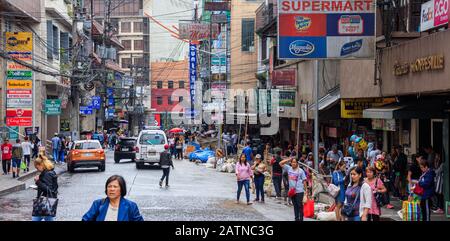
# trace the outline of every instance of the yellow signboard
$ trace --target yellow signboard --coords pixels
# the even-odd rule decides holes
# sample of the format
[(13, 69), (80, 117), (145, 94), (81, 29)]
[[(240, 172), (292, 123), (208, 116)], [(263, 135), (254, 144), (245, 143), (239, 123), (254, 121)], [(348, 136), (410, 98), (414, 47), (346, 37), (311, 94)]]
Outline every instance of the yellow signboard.
[(6, 45), (5, 50), (8, 52), (32, 52), (33, 48), (33, 39), (32, 41), (33, 36), (31, 32), (6, 32)]
[(32, 89), (32, 80), (7, 80), (7, 89)]
[(374, 107), (378, 107), (395, 102), (395, 98), (359, 98), (357, 99), (341, 99), (341, 118), (363, 118), (363, 111), (364, 109), (368, 109)]

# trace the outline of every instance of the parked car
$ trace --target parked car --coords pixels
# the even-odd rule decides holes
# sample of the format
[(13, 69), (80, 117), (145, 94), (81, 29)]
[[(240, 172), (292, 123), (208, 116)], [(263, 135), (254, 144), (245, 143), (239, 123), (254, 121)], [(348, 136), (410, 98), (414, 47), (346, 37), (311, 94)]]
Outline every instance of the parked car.
[(98, 167), (99, 171), (105, 171), (105, 159), (106, 161), (105, 153), (99, 141), (97, 140), (83, 140), (79, 141), (75, 141), (68, 155), (67, 162), (67, 167), (69, 172), (74, 172), (75, 168), (82, 167)]
[(120, 137), (118, 143), (115, 147), (114, 155), (114, 159), (115, 163), (119, 163), (121, 159), (130, 159), (135, 162), (137, 149), (136, 142), (136, 138), (134, 137)]
[(160, 160), (160, 153), (164, 151), (164, 145), (168, 143), (166, 135), (164, 131), (154, 128), (156, 129), (143, 130), (139, 133), (136, 145), (136, 158), (135, 160), (137, 169), (141, 168), (143, 165), (148, 164), (152, 165), (159, 164)]

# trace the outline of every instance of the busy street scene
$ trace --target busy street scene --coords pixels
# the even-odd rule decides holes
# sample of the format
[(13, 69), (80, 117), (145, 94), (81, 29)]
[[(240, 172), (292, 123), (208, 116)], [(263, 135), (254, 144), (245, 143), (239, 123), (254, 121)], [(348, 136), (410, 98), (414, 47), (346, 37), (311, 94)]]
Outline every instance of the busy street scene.
[(0, 0), (0, 145), (1, 158), (0, 181), (0, 221), (367, 221), (371, 222), (448, 221), (450, 217), (450, 62), (444, 59), (450, 55), (449, 0), (99, 0)]

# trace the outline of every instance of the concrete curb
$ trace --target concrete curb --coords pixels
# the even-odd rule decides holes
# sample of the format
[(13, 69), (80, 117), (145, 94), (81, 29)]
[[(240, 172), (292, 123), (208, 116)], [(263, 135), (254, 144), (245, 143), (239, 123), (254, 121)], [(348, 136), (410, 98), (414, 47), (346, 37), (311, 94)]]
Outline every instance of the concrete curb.
[(27, 173), (21, 175), (17, 180), (21, 181), (25, 181), (32, 177), (34, 177), (38, 171), (36, 169), (31, 171), (30, 171)]
[(3, 190), (0, 190), (0, 196), (2, 196), (13, 193), (19, 191), (25, 190), (26, 189), (26, 185), (25, 183), (21, 183), (19, 184), (14, 186)]

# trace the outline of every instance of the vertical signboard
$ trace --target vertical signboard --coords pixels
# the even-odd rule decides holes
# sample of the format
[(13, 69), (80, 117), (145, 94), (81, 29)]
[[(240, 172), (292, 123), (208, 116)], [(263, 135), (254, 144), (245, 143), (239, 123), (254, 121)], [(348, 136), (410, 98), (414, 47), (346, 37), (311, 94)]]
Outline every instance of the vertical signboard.
[(375, 0), (278, 0), (278, 53), (279, 59), (341, 59), (352, 58), (373, 59), (375, 55)]
[[(33, 83), (33, 71), (26, 67), (11, 60), (7, 60), (6, 81), (6, 114), (6, 125), (15, 127), (22, 126), (32, 126), (33, 106), (33, 95), (32, 91)], [(31, 32), (6, 32), (5, 37), (6, 41), (5, 45), (5, 49), (7, 53), (11, 58), (31, 63), (32, 59), (33, 43), (33, 36)]]
[(194, 117), (194, 113), (193, 109), (195, 97), (195, 82), (197, 78), (197, 46), (198, 45), (190, 43), (189, 54), (189, 77), (190, 93), (191, 105), (191, 109), (190, 114), (191, 112), (191, 117)]

